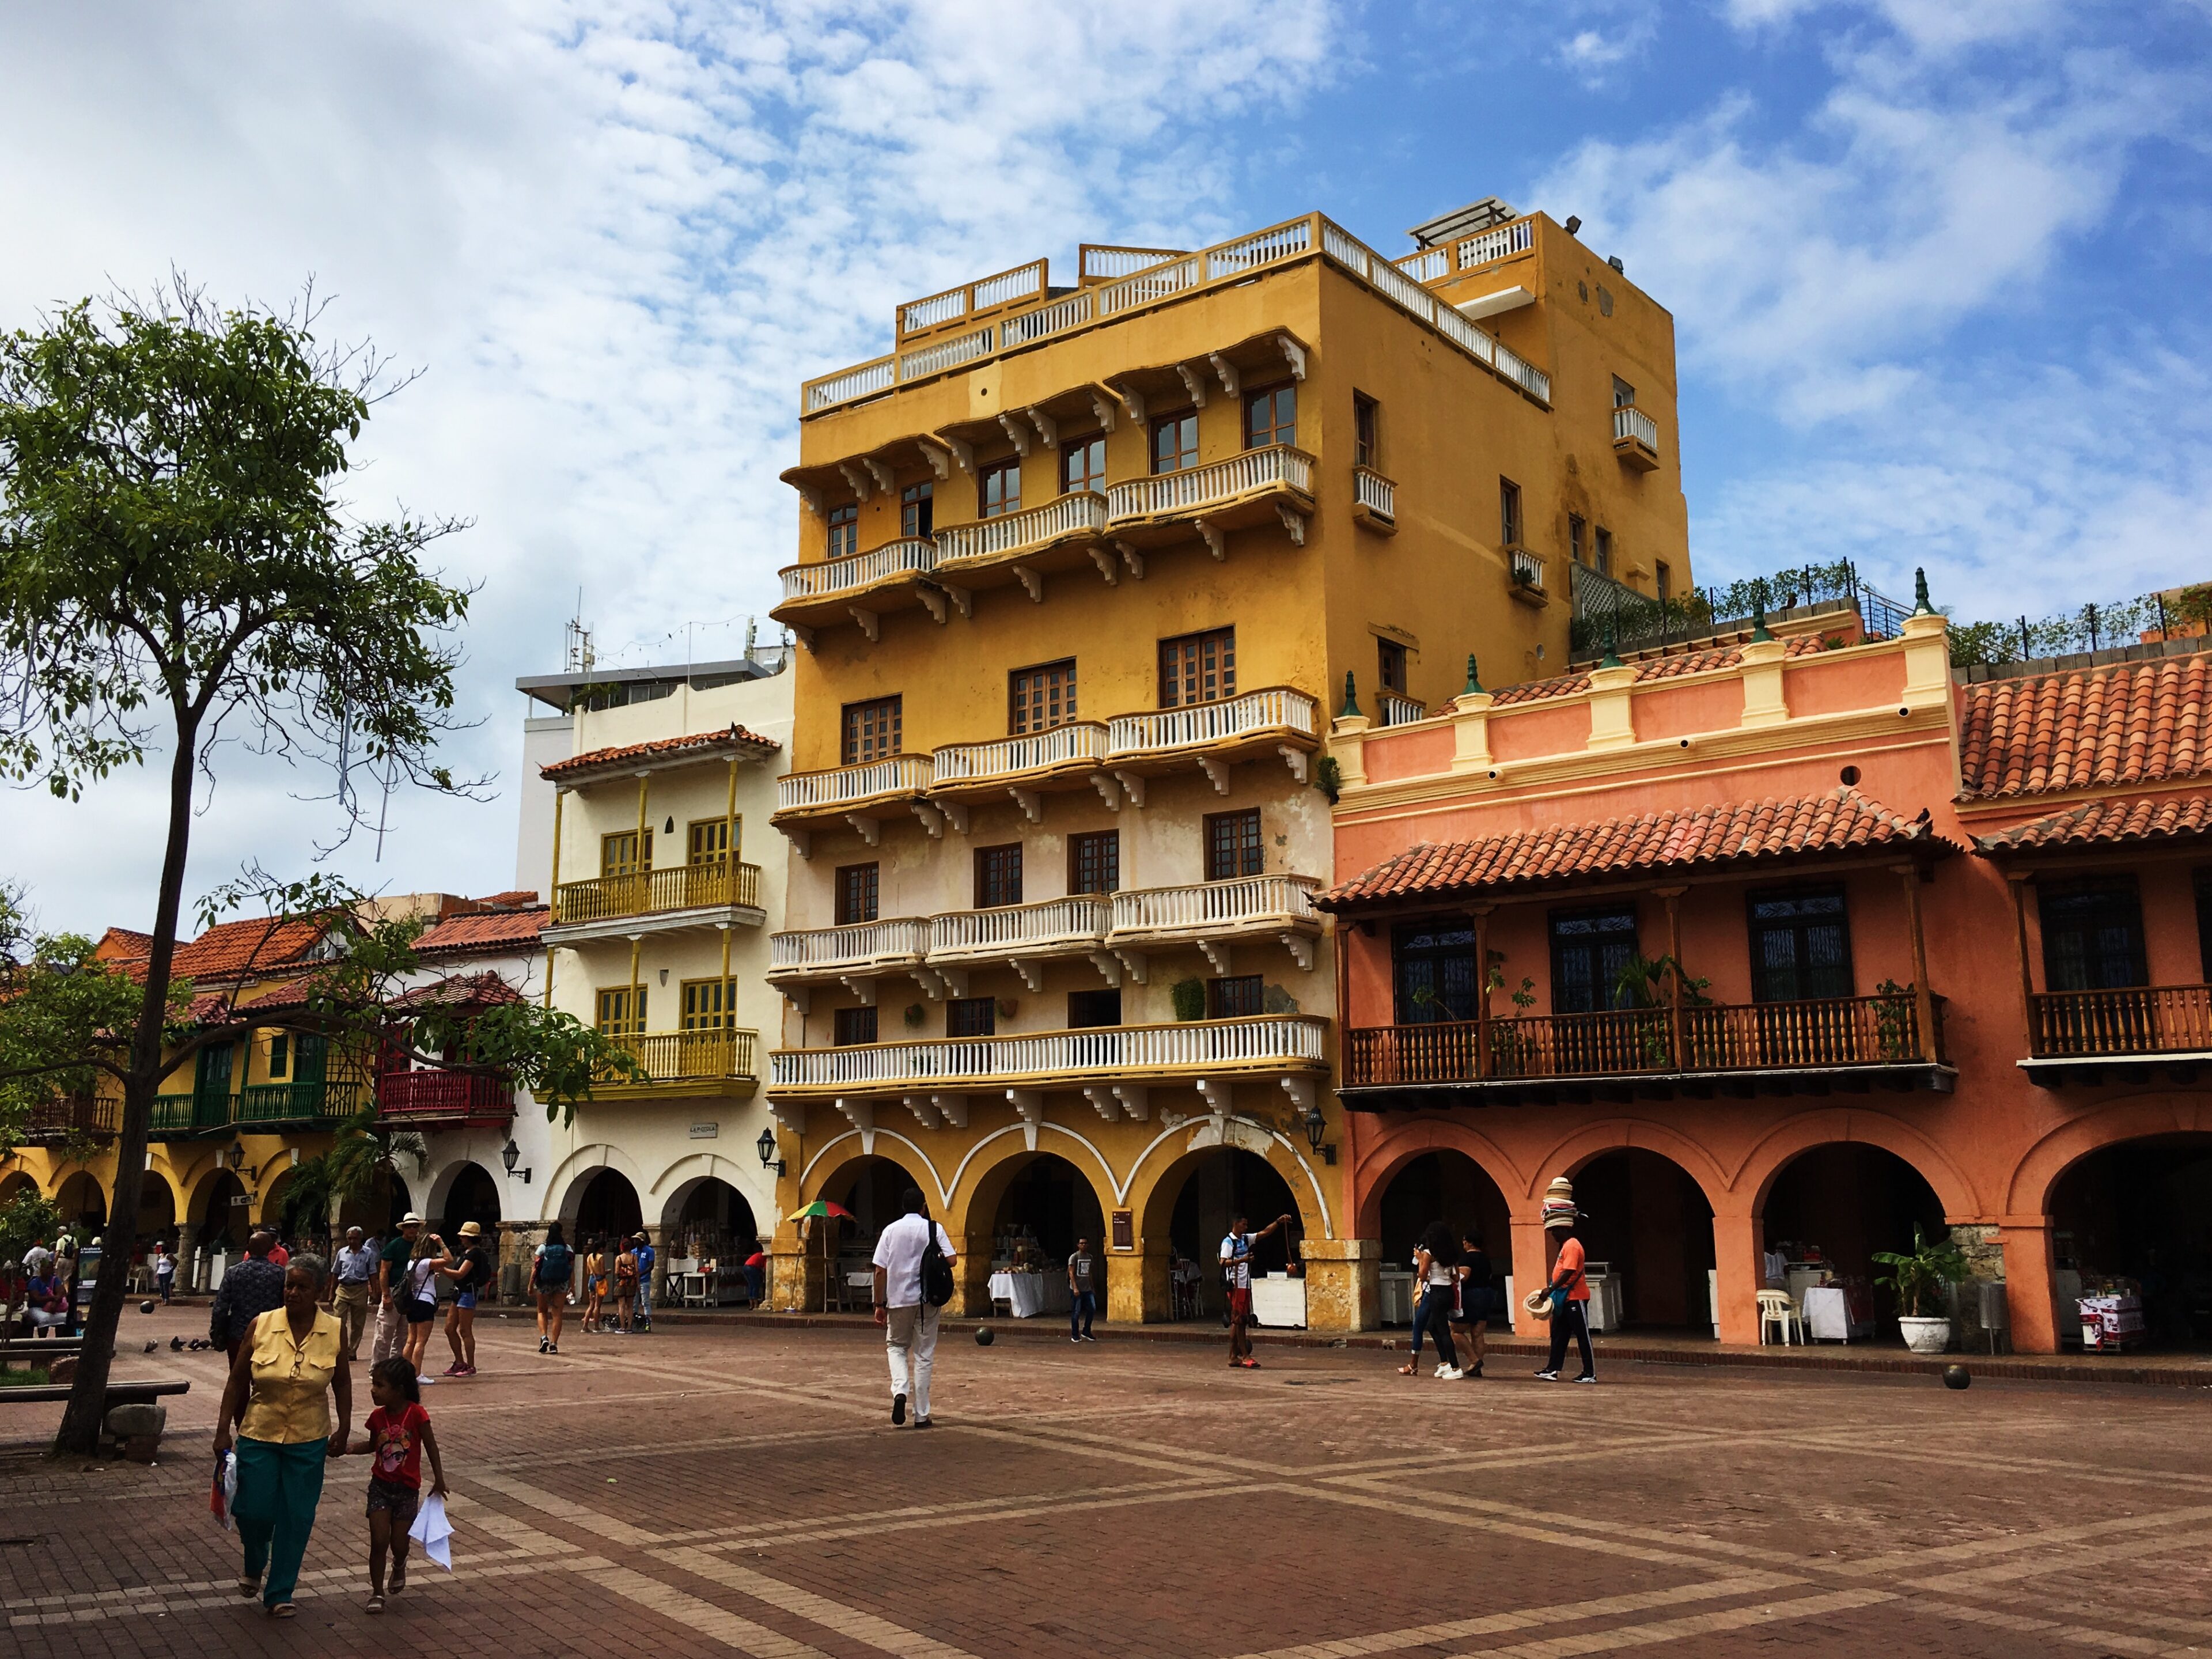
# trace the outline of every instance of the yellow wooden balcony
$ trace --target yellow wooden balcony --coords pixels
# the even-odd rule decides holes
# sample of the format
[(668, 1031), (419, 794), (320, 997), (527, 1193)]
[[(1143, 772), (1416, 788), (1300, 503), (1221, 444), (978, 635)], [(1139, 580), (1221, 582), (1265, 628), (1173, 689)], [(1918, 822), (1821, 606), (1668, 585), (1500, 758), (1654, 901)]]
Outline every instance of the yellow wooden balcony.
[(626, 1079), (594, 1084), (592, 1097), (599, 1100), (647, 1100), (714, 1097), (740, 1099), (750, 1097), (757, 1087), (758, 1033), (751, 1030), (724, 1028), (620, 1036), (617, 1043), (642, 1066), (647, 1076), (642, 1080)]
[(1218, 558), (1224, 555), (1223, 532), (1237, 527), (1278, 520), (1294, 544), (1303, 544), (1305, 522), (1314, 507), (1313, 456), (1285, 444), (1249, 450), (1219, 462), (1111, 485), (1107, 492), (1108, 525), (1115, 537), (1141, 545), (1201, 534)]
[(936, 543), (929, 538), (902, 538), (863, 553), (788, 566), (780, 572), (784, 598), (769, 613), (779, 621), (802, 629), (854, 620), (872, 634), (878, 612), (915, 603), (921, 580), (934, 569), (939, 556)]
[(649, 923), (645, 931), (731, 923), (759, 926), (766, 920), (759, 902), (760, 866), (723, 860), (659, 868), (559, 884), (556, 891), (549, 936), (557, 941), (623, 931), (617, 924)]

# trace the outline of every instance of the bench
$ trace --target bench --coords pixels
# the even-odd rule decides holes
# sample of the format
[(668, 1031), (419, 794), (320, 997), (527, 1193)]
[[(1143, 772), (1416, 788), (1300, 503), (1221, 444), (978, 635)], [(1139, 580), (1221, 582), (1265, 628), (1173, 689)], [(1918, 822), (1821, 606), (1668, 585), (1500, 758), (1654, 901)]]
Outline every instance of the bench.
[[(189, 1391), (190, 1381), (111, 1381), (104, 1390), (102, 1414), (115, 1406), (129, 1404), (152, 1404), (158, 1397), (182, 1395)], [(0, 1404), (67, 1401), (74, 1391), (70, 1384), (0, 1388)]]

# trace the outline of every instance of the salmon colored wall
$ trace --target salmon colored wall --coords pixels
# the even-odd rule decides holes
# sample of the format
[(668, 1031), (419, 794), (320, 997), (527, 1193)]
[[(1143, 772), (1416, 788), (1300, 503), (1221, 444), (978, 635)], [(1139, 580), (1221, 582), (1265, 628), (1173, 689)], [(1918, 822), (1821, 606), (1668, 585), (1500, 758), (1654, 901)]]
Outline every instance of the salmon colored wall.
[(1903, 693), (1905, 682), (1903, 659), (1895, 653), (1869, 659), (1853, 659), (1840, 652), (1829, 655), (1796, 659), (1784, 672), (1785, 698), (1794, 717), (1833, 714), (1893, 701)]
[(1493, 713), (1487, 725), (1491, 752), (1498, 760), (1510, 761), (1558, 753), (1583, 746), (1589, 732), (1589, 717), (1587, 707), (1577, 702), (1561, 705), (1540, 704), (1525, 708), (1516, 707)]
[(1367, 751), (1370, 781), (1382, 781), (1443, 771), (1449, 768), (1454, 751), (1453, 734), (1449, 727), (1423, 725), (1407, 731), (1389, 743), (1371, 745)]
[(1741, 691), (1732, 680), (1690, 684), (1651, 690), (1633, 698), (1635, 732), (1638, 741), (1659, 740), (1722, 729), (1735, 722), (1741, 708)]

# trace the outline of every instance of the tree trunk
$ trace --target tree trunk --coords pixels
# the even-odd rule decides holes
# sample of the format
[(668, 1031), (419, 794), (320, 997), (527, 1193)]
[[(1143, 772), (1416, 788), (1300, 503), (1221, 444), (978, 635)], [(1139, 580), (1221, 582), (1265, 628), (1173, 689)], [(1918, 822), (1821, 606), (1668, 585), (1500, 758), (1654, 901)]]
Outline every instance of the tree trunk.
[(58, 1452), (92, 1455), (97, 1452), (117, 1329), (125, 1299), (129, 1266), (145, 1170), (152, 1103), (164, 1074), (162, 1039), (189, 839), (198, 720), (179, 719), (170, 780), (169, 823), (142, 1006), (134, 1036), (116, 1145), (116, 1176), (103, 1238), (101, 1269), (86, 1318), (81, 1358), (55, 1446)]

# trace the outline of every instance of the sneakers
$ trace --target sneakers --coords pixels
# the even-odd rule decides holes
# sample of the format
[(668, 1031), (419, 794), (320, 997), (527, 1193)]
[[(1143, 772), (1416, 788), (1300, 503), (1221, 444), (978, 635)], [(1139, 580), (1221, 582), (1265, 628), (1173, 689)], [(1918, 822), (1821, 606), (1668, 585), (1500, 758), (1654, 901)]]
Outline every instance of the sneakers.
[(547, 1353), (550, 1349), (550, 1340), (541, 1335), (538, 1346), (538, 1351), (541, 1355)]
[(549, 1354), (558, 1355), (558, 1349), (557, 1343), (550, 1343), (546, 1351)]
[(466, 1374), (466, 1367), (457, 1361), (448, 1366), (442, 1375), (448, 1377), (462, 1376)]
[(1072, 1344), (1079, 1344), (1082, 1340), (1079, 1336), (1072, 1334), (1069, 1340)]
[(1534, 1375), (1535, 1380), (1547, 1381), (1557, 1381), (1559, 1376), (1559, 1370), (1549, 1369), (1537, 1370)]
[(1449, 1375), (1456, 1375), (1452, 1366), (1447, 1362), (1439, 1361), (1434, 1368), (1432, 1374), (1436, 1378), (1442, 1379), (1445, 1378)]
[(894, 1396), (891, 1410), (891, 1421), (895, 1426), (903, 1425), (906, 1421), (908, 1398), (904, 1393), (896, 1393)]
[(1595, 1384), (1597, 1380), (1594, 1373), (1586, 1373), (1577, 1376), (1572, 1380), (1577, 1383), (1583, 1383)]
[(1097, 1341), (1095, 1335), (1087, 1331), (1082, 1334), (1082, 1340), (1093, 1343)]
[(1462, 1370), (1455, 1366), (1446, 1366), (1439, 1369), (1436, 1374), (1437, 1377), (1448, 1381), (1460, 1380), (1465, 1374)]
[(916, 1429), (926, 1429), (935, 1425), (933, 1418), (925, 1416), (917, 1418), (914, 1425)]

